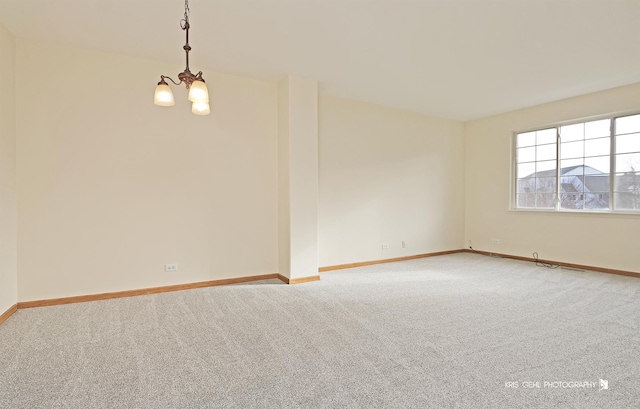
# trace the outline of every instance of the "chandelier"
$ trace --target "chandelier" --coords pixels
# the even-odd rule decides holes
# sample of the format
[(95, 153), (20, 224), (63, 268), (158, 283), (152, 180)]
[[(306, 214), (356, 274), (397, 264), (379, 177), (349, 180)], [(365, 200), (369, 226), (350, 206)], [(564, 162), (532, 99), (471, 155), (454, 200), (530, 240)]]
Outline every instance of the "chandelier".
[(189, 45), (189, 30), (190, 26), (189, 19), (189, 9), (188, 0), (185, 0), (185, 8), (184, 17), (180, 22), (180, 27), (186, 31), (186, 42), (183, 47), (186, 55), (186, 67), (184, 71), (178, 74), (179, 82), (176, 82), (171, 78), (162, 74), (160, 82), (157, 85), (154, 96), (154, 104), (161, 106), (172, 106), (176, 103), (171, 89), (165, 80), (167, 79), (176, 85), (184, 83), (189, 91), (188, 96), (188, 100), (192, 102), (192, 113), (199, 115), (208, 115), (210, 111), (208, 90), (202, 75), (202, 70), (194, 75), (189, 68), (189, 53), (191, 49)]

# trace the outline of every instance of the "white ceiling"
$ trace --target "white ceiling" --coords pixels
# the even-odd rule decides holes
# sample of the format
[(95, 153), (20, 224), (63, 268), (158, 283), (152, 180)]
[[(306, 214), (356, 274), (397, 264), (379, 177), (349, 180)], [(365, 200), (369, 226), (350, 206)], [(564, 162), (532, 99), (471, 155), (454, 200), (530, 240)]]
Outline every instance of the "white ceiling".
[[(292, 74), (319, 80), (322, 92), (457, 120), (468, 120), (640, 81), (640, 0), (190, 0), (191, 18), (191, 67), (194, 72), (208, 69), (273, 80)], [(54, 42), (148, 58), (183, 65), (184, 32), (178, 27), (184, 8), (184, 0), (0, 0), (0, 22), (18, 37)], [(157, 73), (137, 72), (156, 83)]]

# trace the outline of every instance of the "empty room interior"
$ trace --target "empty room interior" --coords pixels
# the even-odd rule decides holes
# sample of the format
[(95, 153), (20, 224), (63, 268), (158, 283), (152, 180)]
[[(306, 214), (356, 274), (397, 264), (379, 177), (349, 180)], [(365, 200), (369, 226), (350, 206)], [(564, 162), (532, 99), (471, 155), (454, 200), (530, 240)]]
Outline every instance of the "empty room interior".
[(133, 0), (0, 0), (0, 408), (64, 407), (239, 407), (628, 408), (640, 405), (640, 29), (640, 1), (374, 0)]

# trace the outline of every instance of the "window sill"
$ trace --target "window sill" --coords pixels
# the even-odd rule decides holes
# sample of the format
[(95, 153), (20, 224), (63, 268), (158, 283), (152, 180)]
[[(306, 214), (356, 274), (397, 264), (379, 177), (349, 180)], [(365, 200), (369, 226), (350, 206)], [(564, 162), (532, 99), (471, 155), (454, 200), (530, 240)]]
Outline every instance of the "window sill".
[(606, 211), (588, 210), (584, 211), (566, 210), (544, 209), (529, 209), (511, 208), (507, 211), (518, 213), (539, 213), (544, 214), (567, 215), (575, 216), (586, 215), (600, 215), (609, 217), (610, 216), (623, 216), (640, 217), (640, 212), (626, 211)]

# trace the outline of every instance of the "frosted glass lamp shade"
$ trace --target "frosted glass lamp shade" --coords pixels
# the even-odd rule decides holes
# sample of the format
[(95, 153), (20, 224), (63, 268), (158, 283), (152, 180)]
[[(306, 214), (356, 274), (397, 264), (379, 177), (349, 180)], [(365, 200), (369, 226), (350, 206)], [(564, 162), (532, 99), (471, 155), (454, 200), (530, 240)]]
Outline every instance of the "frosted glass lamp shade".
[(188, 100), (192, 102), (203, 102), (208, 103), (209, 101), (208, 89), (204, 81), (196, 80), (192, 82), (190, 87), (188, 96)]
[(204, 102), (198, 101), (192, 103), (192, 113), (198, 115), (209, 115), (210, 113), (210, 107), (208, 102)]
[(165, 84), (161, 83), (157, 85), (154, 96), (154, 104), (161, 106), (171, 106), (175, 105), (175, 102), (173, 94), (168, 84), (164, 83)]

